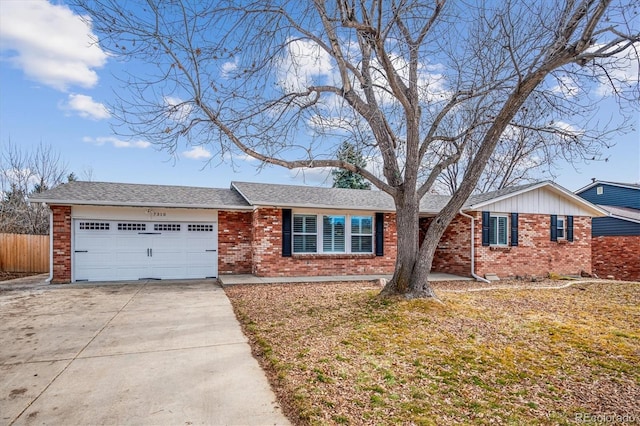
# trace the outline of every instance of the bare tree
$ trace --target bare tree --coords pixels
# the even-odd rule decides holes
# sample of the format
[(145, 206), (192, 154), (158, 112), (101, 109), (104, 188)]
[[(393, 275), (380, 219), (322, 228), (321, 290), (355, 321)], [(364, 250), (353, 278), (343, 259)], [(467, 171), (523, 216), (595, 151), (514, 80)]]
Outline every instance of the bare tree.
[(47, 234), (49, 230), (49, 209), (40, 203), (29, 204), (28, 197), (34, 193), (39, 193), (58, 185), (63, 182), (68, 173), (67, 166), (62, 160), (59, 153), (53, 150), (51, 146), (40, 144), (32, 152), (21, 149), (17, 146), (7, 143), (0, 152), (0, 189), (1, 193), (0, 202), (0, 232), (36, 234)]
[[(76, 0), (76, 4), (90, 20), (103, 48), (120, 57), (148, 64), (143, 74), (122, 76), (128, 92), (114, 107), (128, 133), (144, 136), (173, 154), (182, 144), (207, 145), (219, 158), (230, 153), (248, 155), (263, 162), (288, 168), (315, 167), (341, 168), (359, 174), (393, 197), (397, 210), (398, 252), (394, 276), (381, 293), (418, 297), (434, 296), (427, 279), (439, 239), (474, 189), (507, 129), (524, 128), (555, 135), (562, 151), (574, 159), (590, 154), (582, 141), (599, 142), (594, 136), (608, 130), (597, 121), (597, 90), (603, 80), (611, 86), (621, 103), (638, 100), (638, 81), (624, 85), (627, 61), (638, 61), (638, 2), (603, 0), (542, 0), (485, 2), (402, 0), (316, 0), (307, 2), (270, 0), (202, 2), (184, 0), (168, 2), (99, 0)], [(451, 199), (431, 223), (421, 246), (417, 240), (419, 203), (427, 195), (441, 174), (467, 153), (471, 153), (462, 178)], [(332, 156), (341, 142), (355, 138), (368, 141), (371, 153), (381, 160), (381, 176)], [(580, 115), (588, 130), (571, 127), (573, 115)], [(541, 114), (526, 114), (532, 108)]]
[[(503, 133), (481, 176), (476, 185), (475, 192), (481, 193), (540, 180), (542, 174), (548, 179), (555, 178), (555, 169), (563, 161), (574, 163), (580, 160), (599, 161), (607, 161), (602, 152), (602, 148), (612, 146), (607, 142), (622, 131), (630, 127), (625, 120), (608, 132), (599, 130), (594, 132), (589, 129), (574, 130), (564, 125), (552, 122), (541, 127), (536, 122), (545, 113), (535, 108), (523, 108), (520, 120), (509, 125)], [(463, 181), (467, 167), (471, 164), (481, 146), (481, 140), (473, 138), (466, 145), (458, 162), (449, 166), (437, 179), (436, 188), (438, 193), (454, 194)], [(441, 152), (435, 151), (432, 155), (439, 161)], [(426, 171), (430, 170), (427, 164)]]

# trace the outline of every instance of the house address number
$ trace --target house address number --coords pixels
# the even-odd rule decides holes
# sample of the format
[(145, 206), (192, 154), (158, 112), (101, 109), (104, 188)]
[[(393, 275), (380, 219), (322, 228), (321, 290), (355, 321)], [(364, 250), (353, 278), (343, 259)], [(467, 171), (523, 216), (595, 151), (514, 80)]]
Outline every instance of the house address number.
[(147, 209), (147, 213), (152, 217), (166, 217), (166, 212), (159, 212), (152, 209)]

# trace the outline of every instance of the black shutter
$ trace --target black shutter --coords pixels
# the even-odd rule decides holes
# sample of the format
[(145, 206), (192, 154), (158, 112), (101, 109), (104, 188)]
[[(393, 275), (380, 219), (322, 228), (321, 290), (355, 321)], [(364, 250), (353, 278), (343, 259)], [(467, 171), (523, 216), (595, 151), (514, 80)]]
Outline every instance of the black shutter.
[(557, 235), (557, 215), (551, 215), (550, 232), (550, 240), (552, 241), (556, 241), (558, 240)]
[(291, 257), (292, 253), (292, 209), (282, 209), (282, 257)]
[(384, 213), (375, 213), (375, 256), (384, 256)]
[(571, 242), (574, 240), (573, 225), (573, 216), (567, 216), (566, 219), (566, 236), (567, 240)]
[(485, 246), (489, 246), (490, 244), (490, 212), (488, 211), (483, 211), (482, 214), (482, 245)]
[(511, 213), (511, 246), (518, 246), (518, 213)]

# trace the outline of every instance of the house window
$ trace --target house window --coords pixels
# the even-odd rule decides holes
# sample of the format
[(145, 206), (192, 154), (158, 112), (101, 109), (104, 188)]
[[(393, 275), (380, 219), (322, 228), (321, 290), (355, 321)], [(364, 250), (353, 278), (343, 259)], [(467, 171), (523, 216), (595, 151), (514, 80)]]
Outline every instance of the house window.
[(109, 230), (111, 225), (107, 222), (80, 222), (79, 227), (80, 230)]
[(596, 188), (596, 194), (598, 195), (602, 195), (603, 193), (603, 188), (604, 190), (603, 186), (599, 186), (597, 187)]
[(345, 229), (345, 216), (327, 215), (323, 215), (323, 230), (322, 234), (323, 238), (323, 252), (329, 252), (344, 253), (346, 250), (345, 244), (346, 240)]
[(317, 253), (317, 215), (293, 215), (293, 253)]
[(292, 214), (292, 253), (373, 253), (374, 243), (373, 216), (327, 215), (303, 214)]
[(489, 241), (490, 245), (502, 245), (506, 246), (508, 243), (508, 220), (507, 216), (491, 216), (489, 223)]
[(154, 231), (180, 231), (181, 229), (181, 225), (179, 224), (154, 224)]
[(566, 218), (562, 216), (558, 216), (557, 221), (557, 238), (560, 239), (565, 239), (566, 237), (566, 231), (565, 233), (566, 225), (565, 227), (566, 222)]
[(373, 225), (371, 216), (351, 216), (351, 252), (356, 253), (373, 253)]
[(142, 223), (118, 223), (116, 228), (120, 231), (145, 231), (146, 229), (146, 224)]
[(214, 228), (214, 226), (209, 224), (188, 224), (188, 232), (213, 232)]

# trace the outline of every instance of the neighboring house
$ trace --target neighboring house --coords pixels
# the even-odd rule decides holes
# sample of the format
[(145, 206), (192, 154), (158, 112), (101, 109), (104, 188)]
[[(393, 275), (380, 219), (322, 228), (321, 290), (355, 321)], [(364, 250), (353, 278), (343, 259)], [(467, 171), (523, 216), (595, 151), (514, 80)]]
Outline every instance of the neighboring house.
[[(386, 193), (375, 191), (236, 182), (228, 189), (90, 182), (71, 182), (32, 197), (30, 201), (47, 203), (52, 211), (52, 282), (59, 283), (89, 280), (169, 279), (215, 277), (221, 274), (253, 274), (264, 277), (381, 274), (393, 274), (396, 255), (395, 209), (392, 198)], [(432, 270), (469, 276), (493, 273), (503, 277), (519, 275), (542, 275), (552, 272), (564, 274), (591, 271), (591, 217), (604, 216), (606, 212), (552, 182), (540, 182), (471, 197), (446, 231), (437, 249)], [(426, 195), (421, 204), (421, 228), (426, 229), (429, 221), (449, 200), (448, 196)]]
[(636, 184), (609, 182), (594, 180), (591, 184), (576, 191), (577, 195), (603, 208), (609, 212), (610, 216), (594, 218), (592, 228), (592, 268), (594, 273), (601, 277), (613, 276), (617, 279), (626, 280), (640, 280), (640, 185)]

